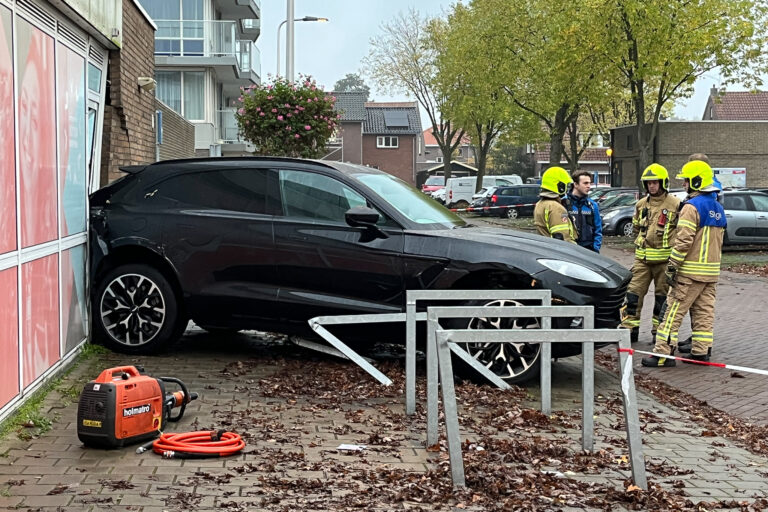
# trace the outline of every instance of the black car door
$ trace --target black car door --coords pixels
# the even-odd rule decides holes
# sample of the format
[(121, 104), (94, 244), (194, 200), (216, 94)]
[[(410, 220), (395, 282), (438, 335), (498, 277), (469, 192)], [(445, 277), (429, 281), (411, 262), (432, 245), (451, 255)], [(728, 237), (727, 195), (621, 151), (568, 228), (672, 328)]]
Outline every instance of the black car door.
[(150, 186), (152, 199), (163, 205), (163, 241), (166, 255), (177, 271), (189, 316), (198, 323), (205, 326), (246, 328), (254, 325), (254, 319), (274, 316), (276, 296), (272, 205), (267, 197), (268, 171), (263, 169), (248, 169), (228, 168), (181, 174)]
[(404, 244), (403, 230), (382, 215), (380, 225), (387, 238), (372, 236), (369, 229), (349, 226), (345, 221), (345, 211), (354, 206), (373, 206), (363, 195), (347, 184), (332, 176), (309, 170), (278, 169), (279, 191), (282, 215), (276, 216), (274, 222), (276, 253), (280, 287), (278, 295), (283, 318), (301, 322), (318, 315), (390, 312), (400, 311), (403, 291), (403, 265), (401, 260)]

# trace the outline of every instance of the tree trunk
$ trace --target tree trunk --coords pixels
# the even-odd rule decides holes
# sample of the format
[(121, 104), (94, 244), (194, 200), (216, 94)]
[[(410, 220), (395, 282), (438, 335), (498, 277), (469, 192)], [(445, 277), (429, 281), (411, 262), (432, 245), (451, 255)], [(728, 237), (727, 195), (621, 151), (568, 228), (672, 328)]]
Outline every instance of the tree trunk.
[(452, 152), (450, 148), (443, 147), (442, 150), (444, 169), (444, 174), (446, 182), (451, 178), (452, 165), (451, 164)]
[(556, 113), (555, 118), (550, 131), (550, 152), (549, 167), (560, 165), (561, 157), (563, 150), (563, 138), (567, 128), (569, 119), (570, 117), (568, 112), (571, 106), (567, 104), (562, 104)]

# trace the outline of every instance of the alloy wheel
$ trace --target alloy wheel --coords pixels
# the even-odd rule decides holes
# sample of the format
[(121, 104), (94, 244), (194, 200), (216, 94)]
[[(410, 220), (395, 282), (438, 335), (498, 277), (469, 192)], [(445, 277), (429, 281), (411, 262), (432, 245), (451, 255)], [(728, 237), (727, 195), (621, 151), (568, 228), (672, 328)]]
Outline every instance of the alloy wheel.
[(165, 301), (161, 291), (157, 284), (147, 277), (139, 274), (125, 274), (117, 277), (108, 284), (100, 300), (100, 309), (101, 321), (107, 334), (121, 345), (130, 346), (141, 346), (153, 340), (161, 330), (166, 319)]
[[(499, 377), (509, 382), (516, 382), (524, 380), (529, 377), (528, 373), (537, 371), (540, 355), (541, 344), (519, 343), (485, 343), (480, 342), (463, 344), (463, 348), (474, 358)], [(470, 319), (466, 329), (541, 329), (539, 318), (502, 318), (478, 317)], [(483, 305), (491, 307), (524, 306), (521, 302), (509, 300), (494, 300)]]
[(519, 214), (517, 209), (515, 208), (508, 208), (506, 212), (506, 216), (510, 219), (517, 219)]

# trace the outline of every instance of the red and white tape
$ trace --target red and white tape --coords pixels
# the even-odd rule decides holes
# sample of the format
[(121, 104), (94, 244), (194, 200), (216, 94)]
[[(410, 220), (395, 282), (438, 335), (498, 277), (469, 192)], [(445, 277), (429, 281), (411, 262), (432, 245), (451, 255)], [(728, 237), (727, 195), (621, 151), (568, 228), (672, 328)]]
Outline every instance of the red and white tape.
[(619, 348), (618, 352), (626, 352), (630, 355), (637, 353), (647, 355), (682, 361), (684, 362), (702, 365), (729, 369), (731, 370), (762, 375), (768, 375), (768, 370), (758, 369), (716, 362), (706, 361), (701, 361), (693, 359), (676, 356), (659, 354), (630, 348), (626, 349)]
[(520, 207), (535, 206), (536, 203), (531, 203), (527, 204), (520, 204), (497, 206), (471, 207), (462, 209), (452, 208), (448, 210), (455, 212), (473, 212), (486, 211), (498, 209), (518, 208)]

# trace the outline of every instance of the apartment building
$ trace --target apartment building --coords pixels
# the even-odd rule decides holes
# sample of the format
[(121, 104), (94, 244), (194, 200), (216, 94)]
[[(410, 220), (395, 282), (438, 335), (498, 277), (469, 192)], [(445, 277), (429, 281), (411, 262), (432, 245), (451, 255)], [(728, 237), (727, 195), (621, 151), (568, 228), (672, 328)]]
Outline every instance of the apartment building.
[(235, 104), (240, 95), (240, 89), (261, 83), (260, 53), (255, 43), (260, 34), (261, 10), (259, 0), (138, 0), (157, 25), (155, 36), (156, 97), (195, 126), (195, 149), (198, 156), (218, 155), (233, 156), (252, 152), (254, 148), (239, 137), (235, 114)]

